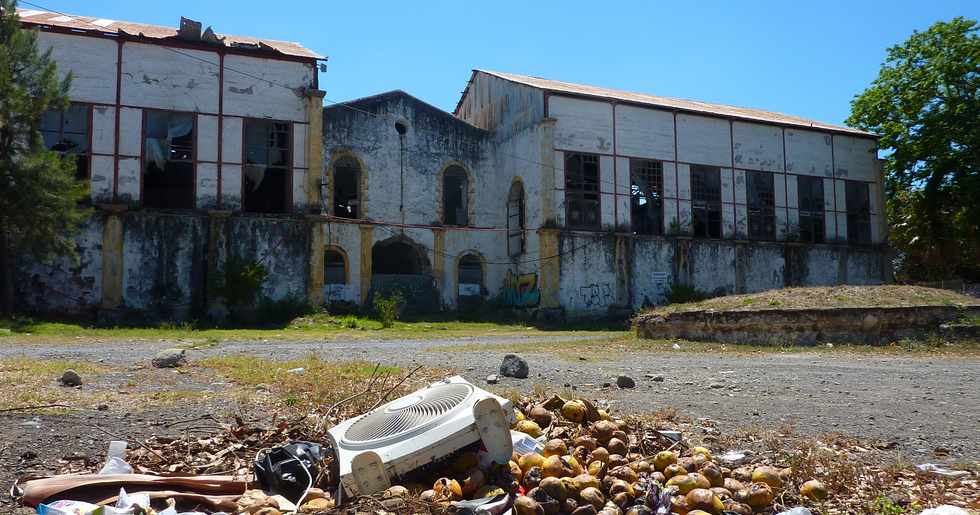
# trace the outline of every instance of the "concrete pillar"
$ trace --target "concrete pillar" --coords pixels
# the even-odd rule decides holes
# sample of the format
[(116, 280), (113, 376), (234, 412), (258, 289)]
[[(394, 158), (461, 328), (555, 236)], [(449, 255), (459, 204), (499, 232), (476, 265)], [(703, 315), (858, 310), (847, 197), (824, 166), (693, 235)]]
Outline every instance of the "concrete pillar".
[(307, 196), (308, 212), (315, 213), (321, 213), (321, 183), (323, 171), (323, 126), (322, 121), (324, 90), (308, 90), (307, 95), (307, 103), (308, 119), (306, 143), (307, 147)]
[(550, 228), (537, 230), (539, 245), (540, 267), (539, 285), (540, 295), (540, 307), (544, 309), (557, 309), (561, 307), (560, 292), (560, 283), (559, 230)]
[(374, 228), (370, 225), (362, 225), (360, 228), (360, 238), (361, 242), (360, 253), (360, 300), (362, 304), (366, 303), (371, 286), (372, 270), (372, 258), (373, 238)]
[(119, 308), (122, 304), (123, 274), (123, 249), (124, 233), (123, 218), (125, 211), (125, 206), (106, 206), (107, 212), (103, 230), (102, 253), (102, 290), (101, 309), (112, 309)]
[(441, 228), (436, 228), (432, 230), (434, 239), (433, 246), (433, 273), (436, 283), (436, 288), (440, 296), (440, 303), (444, 303), (445, 298), (447, 297), (445, 289), (446, 285), (445, 276), (445, 240), (446, 230)]
[(617, 289), (616, 296), (618, 307), (631, 307), (633, 303), (632, 292), (632, 279), (633, 275), (632, 266), (632, 245), (633, 239), (630, 235), (624, 234), (615, 234), (615, 257), (616, 277), (617, 281), (616, 285)]
[[(227, 210), (213, 210), (208, 212), (209, 221), (207, 259), (207, 271), (208, 283), (215, 280), (220, 281), (228, 258), (228, 242), (229, 242), (227, 225), (232, 212)], [(205, 303), (209, 311), (218, 299), (212, 289), (205, 285)]]
[(308, 231), (310, 231), (309, 262), (307, 285), (307, 300), (310, 305), (317, 306), (323, 304), (324, 271), (324, 255), (325, 245), (323, 229), (319, 217), (315, 216), (307, 216)]
[(557, 219), (555, 211), (555, 187), (556, 169), (554, 143), (554, 129), (557, 120), (553, 118), (545, 118), (540, 122), (541, 140), (540, 152), (541, 156), (541, 190), (540, 188), (542, 225), (556, 225)]

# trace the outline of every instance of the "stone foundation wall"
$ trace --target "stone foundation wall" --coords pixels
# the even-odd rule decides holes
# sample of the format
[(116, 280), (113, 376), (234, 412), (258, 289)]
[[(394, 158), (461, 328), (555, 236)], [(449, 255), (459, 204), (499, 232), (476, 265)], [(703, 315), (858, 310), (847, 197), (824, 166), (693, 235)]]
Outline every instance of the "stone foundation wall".
[(968, 315), (980, 314), (980, 305), (963, 308), (955, 306), (932, 306), (864, 308), (775, 309), (751, 311), (697, 311), (666, 314), (649, 314), (637, 316), (636, 327), (638, 337), (650, 339), (681, 339), (727, 343), (812, 345), (823, 342), (880, 344), (908, 337), (918, 337), (937, 332), (941, 324)]

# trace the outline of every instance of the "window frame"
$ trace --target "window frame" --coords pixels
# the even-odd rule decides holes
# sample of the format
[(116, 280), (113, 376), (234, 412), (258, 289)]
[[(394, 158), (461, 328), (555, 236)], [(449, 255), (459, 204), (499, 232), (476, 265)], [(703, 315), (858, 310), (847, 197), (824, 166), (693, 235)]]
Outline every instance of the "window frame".
[[(63, 156), (70, 154), (75, 155), (77, 161), (79, 157), (86, 162), (86, 167), (84, 176), (79, 176), (76, 163), (76, 179), (82, 181), (86, 181), (91, 179), (91, 171), (93, 151), (92, 149), (93, 139), (93, 104), (85, 102), (78, 102), (72, 101), (65, 111), (53, 110), (46, 111), (56, 112), (59, 117), (59, 128), (58, 133), (60, 141), (64, 140), (64, 118), (65, 112), (74, 107), (82, 107), (85, 111), (85, 151), (80, 153), (65, 151), (67, 150), (56, 150), (44, 144), (44, 148), (57, 152)], [(49, 133), (53, 131), (42, 130), (39, 124), (39, 132), (44, 133)], [(42, 143), (45, 142), (42, 135)], [(42, 113), (42, 120), (45, 113)]]
[[(689, 169), (691, 194), (691, 236), (698, 238), (723, 239), (723, 207), (721, 173), (721, 167), (709, 165), (701, 165), (691, 164)], [(705, 174), (709, 172), (717, 179), (717, 200), (709, 199), (700, 200), (695, 198), (695, 175)], [(705, 234), (698, 235), (696, 220), (699, 211), (704, 211), (705, 221)], [(717, 215), (717, 235), (712, 234), (711, 228), (714, 226), (712, 218), (713, 213)]]
[[(323, 284), (325, 287), (330, 286), (345, 286), (350, 284), (349, 266), (348, 257), (346, 253), (343, 249), (335, 245), (326, 245), (323, 250)], [(332, 283), (327, 281), (328, 274), (327, 269), (328, 264), (327, 257), (329, 253), (337, 254), (340, 258), (343, 270), (343, 282), (337, 283)]]
[[(482, 297), (486, 288), (486, 271), (484, 259), (480, 254), (473, 250), (469, 250), (461, 253), (456, 261), (456, 293), (457, 297)], [(471, 257), (478, 266), (480, 279), (479, 283), (468, 282), (464, 283), (461, 281), (464, 261)], [(481, 292), (477, 295), (463, 295), (459, 292), (461, 284), (479, 284)]]
[[(460, 163), (454, 162), (444, 166), (439, 176), (440, 182), (440, 197), (441, 217), (440, 221), (444, 226), (453, 227), (467, 227), (471, 225), (471, 210), (472, 210), (470, 194), (471, 188), (473, 187), (471, 174), (467, 168)], [(463, 196), (465, 219), (461, 224), (457, 219), (454, 224), (448, 221), (448, 213), (446, 198), (447, 193), (446, 182), (450, 172), (455, 172), (458, 168), (460, 176), (464, 182), (462, 194)]]
[[(665, 218), (664, 185), (664, 161), (655, 159), (639, 158), (631, 158), (629, 171), (630, 187), (630, 231), (637, 235), (664, 236), (665, 232), (664, 222)], [(639, 206), (634, 206), (634, 202), (638, 202), (637, 197), (645, 198), (647, 203), (656, 202), (659, 215), (655, 217), (658, 222), (651, 226), (652, 232), (641, 232), (637, 230), (637, 222), (634, 217), (634, 211)], [(647, 198), (646, 192), (634, 193), (633, 189), (637, 182), (636, 178), (640, 172), (636, 167), (648, 164), (657, 164), (659, 169), (654, 172), (655, 186), (651, 191), (656, 193), (656, 199)]]
[[(799, 241), (812, 244), (822, 244), (826, 242), (826, 194), (823, 177), (805, 175), (797, 175), (797, 213), (799, 229), (797, 235)], [(812, 194), (815, 189), (808, 187), (814, 184), (819, 185), (820, 193), (819, 200)], [(804, 224), (810, 228), (805, 233), (813, 236), (804, 239)]]
[[(352, 220), (362, 219), (363, 215), (362, 177), (364, 168), (360, 160), (353, 155), (348, 153), (343, 153), (333, 158), (330, 167), (330, 189), (329, 193), (330, 207), (329, 212), (332, 216)], [(355, 174), (355, 185), (356, 195), (355, 216), (352, 217), (338, 214), (337, 191), (338, 164), (342, 164), (347, 160), (356, 167)]]
[[(747, 235), (749, 240), (758, 241), (776, 241), (777, 232), (775, 214), (776, 210), (775, 199), (775, 173), (756, 170), (745, 170)], [(764, 176), (768, 176), (768, 192), (755, 192), (751, 191)], [(768, 198), (762, 193), (769, 193)]]
[[(524, 253), (526, 249), (526, 229), (527, 221), (526, 194), (523, 182), (519, 177), (515, 177), (512, 181), (506, 200), (506, 214), (508, 255), (512, 257), (518, 256)], [(516, 214), (511, 213), (511, 206), (514, 200), (515, 187), (519, 190), (519, 198), (517, 199)], [(517, 225), (516, 229), (510, 225), (513, 217), (517, 218)], [(516, 249), (512, 248), (511, 241), (517, 239)]]
[[(141, 134), (140, 159), (140, 207), (152, 209), (196, 209), (197, 205), (198, 154), (198, 112), (188, 111), (150, 108), (141, 108)], [(150, 113), (182, 114), (191, 116), (192, 120), (191, 138), (192, 144), (190, 161), (177, 161), (180, 162), (190, 162), (192, 171), (190, 207), (166, 207), (146, 206), (146, 200), (145, 189), (147, 149), (147, 118)]]
[[(602, 227), (602, 196), (601, 155), (583, 152), (564, 152), (564, 170), (565, 224), (569, 229), (599, 231)], [(586, 186), (584, 164), (584, 158), (595, 159), (595, 191), (591, 192), (584, 188), (578, 189), (571, 188), (572, 183), (569, 172), (569, 162), (576, 157), (582, 158), (581, 185)], [(571, 219), (572, 204), (578, 202), (590, 205), (589, 210), (595, 209), (595, 224), (573, 223)], [(595, 200), (589, 200), (584, 197), (595, 194)]]
[[(846, 230), (847, 235), (846, 240), (848, 245), (861, 246), (869, 246), (873, 243), (872, 239), (871, 222), (871, 212), (870, 183), (864, 181), (852, 180), (844, 180), (845, 188), (845, 205), (847, 225)], [(851, 210), (851, 191), (852, 187), (860, 187), (863, 194), (865, 206), (863, 210)], [(856, 226), (861, 227), (860, 233), (852, 229)]]
[[(241, 212), (260, 214), (288, 214), (294, 212), (293, 183), (294, 162), (293, 147), (295, 132), (294, 121), (266, 118), (242, 117), (241, 164)], [(271, 124), (285, 124), (288, 128), (286, 146), (287, 164), (284, 169), (286, 190), (286, 197), (283, 211), (254, 211), (246, 208), (246, 169), (249, 165), (247, 161), (248, 149), (247, 142), (248, 134), (247, 125), (251, 122), (259, 122)], [(266, 169), (272, 168), (276, 169), (280, 168), (266, 164)], [(267, 152), (271, 147), (267, 147)]]

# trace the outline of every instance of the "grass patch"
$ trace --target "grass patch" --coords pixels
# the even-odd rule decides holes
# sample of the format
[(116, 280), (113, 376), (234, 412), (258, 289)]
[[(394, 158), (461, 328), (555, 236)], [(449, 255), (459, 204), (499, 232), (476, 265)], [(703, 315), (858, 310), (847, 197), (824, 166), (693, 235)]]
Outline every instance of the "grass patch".
[(71, 368), (80, 374), (84, 380), (89, 377), (110, 371), (108, 367), (87, 362), (68, 360), (44, 360), (18, 356), (0, 360), (0, 409), (10, 409), (51, 404), (75, 405), (81, 395), (80, 391), (58, 385), (57, 380), (67, 368)]
[(26, 319), (0, 320), (0, 344), (31, 343), (63, 343), (72, 344), (99, 343), (107, 341), (178, 340), (178, 346), (199, 348), (213, 346), (223, 341), (266, 340), (310, 340), (331, 341), (456, 338), (478, 336), (566, 335), (575, 333), (594, 334), (587, 326), (576, 327), (575, 332), (562, 328), (539, 328), (513, 321), (465, 321), (437, 318), (426, 320), (394, 321), (390, 328), (384, 328), (381, 322), (367, 317), (351, 315), (336, 316), (322, 313), (298, 317), (284, 326), (269, 328), (216, 328), (196, 327), (190, 324), (165, 324), (149, 327), (100, 327), (83, 323)]
[(449, 371), (433, 369), (423, 370), (401, 385), (394, 387), (408, 372), (398, 367), (380, 366), (363, 361), (345, 362), (328, 362), (312, 354), (301, 359), (277, 361), (246, 355), (230, 355), (211, 357), (197, 362), (197, 366), (208, 368), (240, 385), (263, 388), (270, 391), (281, 406), (308, 411), (324, 411), (337, 402), (364, 391), (374, 378), (372, 393), (353, 399), (334, 414), (357, 414), (371, 408), (380, 398), (380, 393), (394, 388), (388, 399), (394, 399), (417, 388), (420, 382), (431, 380), (445, 376)]
[(916, 286), (898, 285), (854, 286), (844, 285), (828, 287), (788, 288), (751, 294), (732, 295), (693, 302), (673, 304), (654, 309), (652, 313), (670, 313), (707, 310), (728, 310), (745, 311), (771, 309), (838, 308), (857, 307), (892, 307), (938, 305), (950, 305), (963, 306), (980, 304), (977, 299), (948, 290)]

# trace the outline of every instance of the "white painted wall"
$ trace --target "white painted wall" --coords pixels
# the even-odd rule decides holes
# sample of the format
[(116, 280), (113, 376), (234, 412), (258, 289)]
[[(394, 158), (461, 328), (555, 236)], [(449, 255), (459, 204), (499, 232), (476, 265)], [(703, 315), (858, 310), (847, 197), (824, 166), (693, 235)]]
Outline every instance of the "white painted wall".
[(52, 58), (58, 63), (58, 72), (61, 79), (71, 71), (73, 79), (69, 95), (73, 101), (109, 104), (115, 104), (116, 89), (117, 43), (109, 39), (44, 32), (38, 32), (38, 49), (43, 52), (50, 49)]
[(218, 56), (216, 52), (182, 49), (177, 54), (172, 48), (153, 45), (127, 42), (123, 47), (122, 82), (122, 101), (124, 105), (171, 110), (214, 113), (218, 112)]
[(786, 128), (785, 132), (786, 148), (786, 171), (797, 174), (829, 177), (833, 177), (832, 140), (832, 135), (814, 131)]
[(877, 146), (874, 140), (838, 135), (833, 136), (835, 171), (835, 177), (872, 182), (877, 182), (878, 178), (877, 159)]
[(733, 145), (735, 165), (747, 169), (767, 171), (783, 171), (784, 165), (783, 136), (781, 127), (776, 126), (734, 121), (732, 125)]
[(675, 159), (673, 113), (667, 111), (650, 109), (626, 105), (616, 105), (615, 109), (616, 115), (616, 153), (620, 155), (672, 161)]
[(557, 120), (555, 131), (555, 148), (563, 150), (611, 154), (612, 150), (613, 136), (612, 105), (608, 102), (588, 100), (559, 96), (551, 96), (547, 99), (549, 116)]
[(312, 67), (308, 64), (289, 61), (283, 61), (235, 55), (225, 56), (224, 93), (224, 114), (300, 122), (307, 122), (304, 91), (312, 84)]
[(677, 130), (677, 150), (678, 160), (683, 162), (727, 167), (731, 167), (732, 151), (730, 125), (728, 121), (723, 119), (683, 114), (678, 114), (676, 118)]

